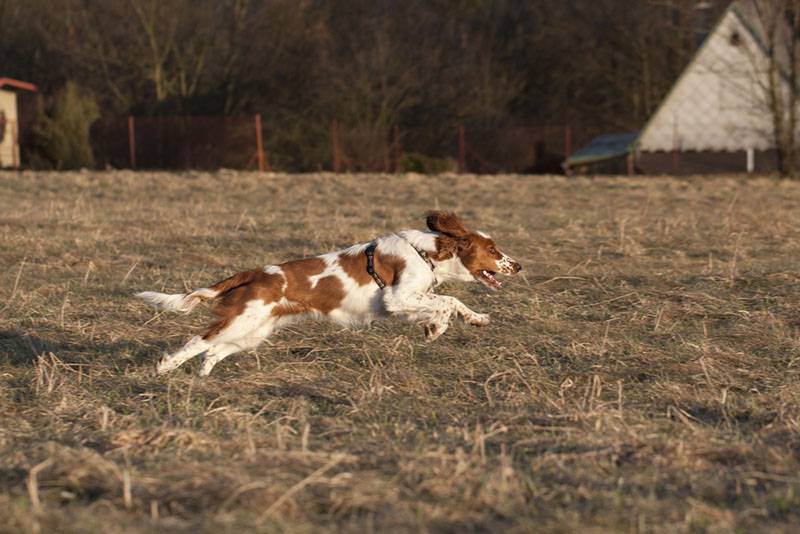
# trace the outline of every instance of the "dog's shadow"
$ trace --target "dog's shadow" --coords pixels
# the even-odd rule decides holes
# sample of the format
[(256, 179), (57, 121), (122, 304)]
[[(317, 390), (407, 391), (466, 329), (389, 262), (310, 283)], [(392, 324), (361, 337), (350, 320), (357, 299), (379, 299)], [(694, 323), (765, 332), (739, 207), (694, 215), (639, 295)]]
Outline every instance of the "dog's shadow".
[(111, 359), (137, 366), (141, 366), (156, 362), (163, 352), (168, 351), (172, 344), (166, 341), (156, 341), (145, 344), (124, 340), (111, 343), (94, 342), (90, 343), (78, 343), (65, 341), (67, 335), (53, 336), (60, 341), (48, 339), (29, 333), (17, 330), (0, 330), (0, 360), (16, 367), (29, 366), (34, 364), (42, 357), (51, 353), (55, 355), (63, 362), (69, 364), (84, 364), (96, 362), (98, 357), (105, 356), (107, 361)]

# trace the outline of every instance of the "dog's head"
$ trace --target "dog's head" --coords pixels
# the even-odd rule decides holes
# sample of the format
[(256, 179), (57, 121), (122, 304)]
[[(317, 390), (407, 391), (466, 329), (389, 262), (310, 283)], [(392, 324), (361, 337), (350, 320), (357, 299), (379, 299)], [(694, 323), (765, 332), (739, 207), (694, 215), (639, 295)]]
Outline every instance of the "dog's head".
[(495, 290), (500, 289), (502, 283), (496, 278), (496, 274), (515, 275), (522, 269), (521, 265), (500, 250), (492, 238), (483, 232), (473, 232), (467, 229), (461, 221), (453, 212), (431, 212), (427, 218), (427, 226), (432, 230), (441, 234), (447, 238), (447, 244), (454, 256), (458, 258), (464, 269), (474, 279)]

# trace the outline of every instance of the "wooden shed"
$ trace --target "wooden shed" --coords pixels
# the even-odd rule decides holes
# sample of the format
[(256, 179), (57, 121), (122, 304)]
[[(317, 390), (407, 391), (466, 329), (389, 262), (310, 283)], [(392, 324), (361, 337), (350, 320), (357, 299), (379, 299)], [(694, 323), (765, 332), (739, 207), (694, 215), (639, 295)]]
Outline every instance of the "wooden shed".
[(0, 168), (15, 168), (20, 166), (19, 132), (20, 116), (18, 102), (18, 91), (36, 92), (37, 88), (34, 84), (13, 79), (0, 77)]

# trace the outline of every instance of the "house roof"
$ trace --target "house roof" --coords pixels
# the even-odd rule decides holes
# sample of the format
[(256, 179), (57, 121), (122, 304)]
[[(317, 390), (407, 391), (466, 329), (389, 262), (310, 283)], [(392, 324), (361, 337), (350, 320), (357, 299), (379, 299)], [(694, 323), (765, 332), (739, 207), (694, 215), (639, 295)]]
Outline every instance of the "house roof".
[(0, 89), (5, 87), (13, 89), (30, 91), (31, 92), (37, 92), (38, 90), (37, 86), (31, 83), (23, 81), (5, 77), (0, 77)]
[[(767, 58), (770, 54), (770, 47), (768, 33), (764, 27), (765, 22), (774, 17), (781, 21), (781, 16), (772, 11), (778, 7), (769, 2), (758, 3), (758, 0), (738, 0), (729, 5), (729, 10), (734, 14), (745, 29), (752, 37), (758, 48)], [(788, 82), (792, 81), (787, 69), (791, 60), (786, 46), (778, 46), (774, 48), (776, 62), (781, 76)], [(788, 42), (792, 31), (791, 27), (787, 23), (779, 24), (774, 28), (774, 42)]]
[(632, 152), (634, 144), (638, 137), (638, 132), (628, 133), (619, 133), (602, 135), (594, 139), (589, 143), (575, 152), (567, 158), (565, 164), (568, 166), (585, 165), (598, 163), (626, 156)]

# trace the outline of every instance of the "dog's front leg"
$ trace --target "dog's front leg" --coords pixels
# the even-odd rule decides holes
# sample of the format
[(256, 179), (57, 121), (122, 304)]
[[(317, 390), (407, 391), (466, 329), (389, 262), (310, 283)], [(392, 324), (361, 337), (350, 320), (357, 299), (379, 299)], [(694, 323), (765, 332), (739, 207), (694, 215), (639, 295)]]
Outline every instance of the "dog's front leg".
[(463, 319), (465, 323), (475, 326), (487, 326), (490, 322), (490, 316), (487, 314), (481, 314), (472, 310), (459, 300), (453, 297), (447, 297), (453, 300), (454, 311)]
[(421, 320), (425, 322), (425, 333), (428, 341), (433, 341), (443, 334), (449, 326), (450, 319), (453, 313), (459, 314), (469, 325), (484, 326), (489, 324), (489, 315), (479, 314), (473, 311), (456, 298), (448, 296), (441, 296), (430, 293), (396, 291), (398, 292), (387, 293), (384, 301), (388, 312), (404, 316), (413, 321)]

